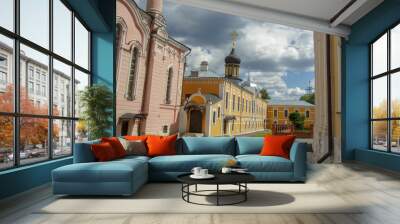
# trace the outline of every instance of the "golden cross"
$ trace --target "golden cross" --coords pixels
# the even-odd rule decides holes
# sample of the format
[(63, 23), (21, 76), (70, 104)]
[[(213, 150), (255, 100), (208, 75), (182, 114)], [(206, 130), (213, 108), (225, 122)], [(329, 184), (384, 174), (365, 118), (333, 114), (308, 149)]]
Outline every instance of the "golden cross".
[(232, 47), (235, 48), (236, 46), (236, 45), (238, 34), (236, 31), (234, 31), (231, 33), (232, 41)]

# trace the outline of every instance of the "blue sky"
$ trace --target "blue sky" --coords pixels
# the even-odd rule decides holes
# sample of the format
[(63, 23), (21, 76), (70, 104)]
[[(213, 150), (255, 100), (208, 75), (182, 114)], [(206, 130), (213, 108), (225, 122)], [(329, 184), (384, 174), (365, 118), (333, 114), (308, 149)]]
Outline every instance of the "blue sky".
[[(231, 50), (231, 32), (235, 31), (239, 33), (236, 53), (241, 59), (241, 78), (246, 80), (248, 75), (252, 81), (262, 88), (266, 88), (273, 99), (280, 100), (296, 100), (305, 94), (310, 81), (314, 87), (314, 57), (313, 36), (312, 32), (279, 25), (262, 22), (240, 17), (177, 4), (170, 1), (164, 1), (164, 15), (167, 22), (167, 30), (170, 36), (190, 47), (192, 51), (188, 58), (188, 71), (198, 68), (201, 61), (206, 59), (209, 63), (209, 68), (217, 74), (222, 76), (224, 72), (224, 58)], [(141, 8), (145, 8), (146, 0), (135, 0)]]
[[(49, 0), (20, 0), (20, 12), (21, 16), (20, 27), (21, 36), (22, 36), (48, 49), (49, 41), (49, 14), (47, 13), (49, 8)], [(60, 0), (53, 0), (54, 6), (54, 51), (67, 59), (71, 60), (71, 39), (72, 29), (71, 18), (72, 14), (62, 3)], [(77, 64), (78, 64), (85, 68), (88, 68), (88, 34), (85, 28), (78, 22), (75, 23), (76, 46), (75, 59)], [(0, 26), (12, 30), (13, 28), (13, 0), (0, 0)], [(48, 57), (28, 47), (21, 45), (21, 49), (24, 54), (44, 64), (48, 64)], [(0, 41), (8, 43), (9, 39), (0, 35)], [(64, 66), (63, 66), (59, 66), (61, 71)], [(71, 72), (67, 70), (62, 72)]]

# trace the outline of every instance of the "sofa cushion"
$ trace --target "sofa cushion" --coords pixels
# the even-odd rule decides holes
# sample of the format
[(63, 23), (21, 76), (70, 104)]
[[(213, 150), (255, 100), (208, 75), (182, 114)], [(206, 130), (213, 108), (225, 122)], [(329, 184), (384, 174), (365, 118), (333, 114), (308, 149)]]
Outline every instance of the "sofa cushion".
[(177, 135), (173, 135), (169, 136), (149, 136), (146, 141), (148, 149), (148, 155), (152, 157), (158, 156), (171, 155), (175, 155), (176, 153), (176, 145)]
[(236, 137), (236, 155), (253, 154), (258, 154), (260, 153), (264, 143), (264, 138), (262, 137)]
[(93, 144), (91, 145), (91, 149), (96, 159), (96, 160), (101, 162), (113, 160), (118, 158), (111, 144), (107, 142), (103, 142), (98, 144)]
[(235, 145), (234, 138), (230, 137), (183, 137), (180, 142), (181, 146), (181, 154), (189, 155), (210, 154), (217, 154), (234, 155), (235, 151)]
[(124, 138), (120, 137), (119, 139), (124, 148), (126, 152), (126, 155), (133, 155), (146, 156), (147, 154), (146, 142), (139, 140), (127, 140)]
[(146, 141), (148, 137), (147, 135), (142, 135), (144, 136), (123, 136), (124, 139), (129, 140), (139, 140), (145, 142), (146, 142)]
[(292, 146), (292, 145), (296, 138), (296, 136), (292, 135), (275, 135), (273, 136), (265, 136), (264, 139), (264, 144), (262, 149), (260, 155), (265, 156), (278, 156), (283, 157), (287, 159), (290, 159), (290, 150)]
[(126, 156), (126, 152), (123, 146), (117, 137), (104, 137), (100, 140), (103, 142), (107, 142), (110, 143), (110, 144), (114, 150), (115, 154), (117, 158), (121, 158)]
[(282, 157), (272, 156), (249, 155), (239, 155), (235, 157), (238, 161), (241, 168), (247, 168), (249, 172), (292, 172), (293, 170), (293, 164), (291, 160), (286, 159)]
[(67, 165), (53, 170), (53, 181), (60, 182), (131, 182), (133, 177), (134, 173), (139, 172), (147, 172), (147, 164), (145, 161), (138, 159), (123, 159), (114, 161), (104, 162), (80, 163)]
[(149, 170), (153, 172), (155, 171), (172, 172), (170, 171), (179, 172), (190, 172), (193, 167), (202, 167), (214, 172), (218, 171), (226, 164), (228, 160), (235, 159), (233, 156), (227, 155), (218, 155), (212, 154), (214, 155), (185, 155), (163, 156), (155, 157), (149, 160)]

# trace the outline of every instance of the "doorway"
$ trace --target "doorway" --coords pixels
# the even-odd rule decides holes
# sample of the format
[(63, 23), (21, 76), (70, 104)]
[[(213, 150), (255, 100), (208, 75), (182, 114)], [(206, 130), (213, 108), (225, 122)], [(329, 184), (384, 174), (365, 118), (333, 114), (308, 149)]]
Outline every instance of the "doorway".
[(192, 110), (190, 113), (190, 121), (189, 132), (194, 133), (202, 133), (202, 112), (199, 110)]

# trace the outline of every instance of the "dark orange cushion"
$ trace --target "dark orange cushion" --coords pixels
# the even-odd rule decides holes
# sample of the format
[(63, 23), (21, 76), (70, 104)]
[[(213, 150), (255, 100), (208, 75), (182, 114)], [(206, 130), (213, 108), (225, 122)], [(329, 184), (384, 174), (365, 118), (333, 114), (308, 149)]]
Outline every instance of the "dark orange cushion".
[(104, 142), (97, 144), (93, 144), (91, 145), (91, 149), (97, 161), (103, 162), (104, 161), (108, 161), (116, 159), (117, 157), (115, 154), (115, 152), (110, 143), (106, 142)]
[(145, 142), (146, 142), (146, 141), (148, 137), (149, 136), (146, 135), (142, 136), (123, 136), (126, 140), (135, 141), (139, 140)]
[(292, 135), (271, 135), (269, 136), (265, 136), (264, 139), (264, 144), (262, 149), (260, 155), (265, 156), (278, 156), (283, 157), (289, 159), (290, 155), (290, 150), (293, 143), (296, 137)]
[(101, 142), (106, 142), (110, 143), (114, 151), (117, 158), (125, 157), (126, 155), (126, 151), (123, 146), (120, 142), (118, 138), (116, 137), (103, 137), (101, 140)]
[(148, 156), (155, 157), (155, 156), (170, 155), (174, 155), (176, 154), (176, 150), (175, 143), (177, 139), (177, 135), (173, 135), (171, 136), (148, 136), (147, 140), (146, 141), (148, 149)]

